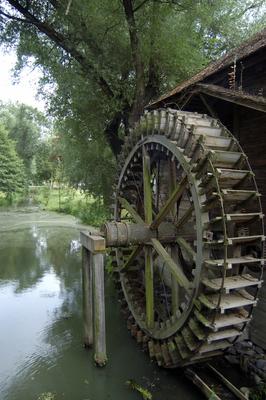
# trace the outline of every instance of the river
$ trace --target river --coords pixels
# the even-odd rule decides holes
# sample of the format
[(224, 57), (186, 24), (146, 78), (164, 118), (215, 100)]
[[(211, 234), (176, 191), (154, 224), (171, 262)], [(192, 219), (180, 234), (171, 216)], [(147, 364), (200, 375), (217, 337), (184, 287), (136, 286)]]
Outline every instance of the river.
[(18, 210), (0, 213), (0, 395), (0, 400), (128, 400), (141, 399), (141, 394), (130, 389), (125, 383), (129, 378), (152, 391), (153, 400), (198, 400), (202, 397), (183, 377), (182, 372), (161, 370), (150, 361), (147, 355), (141, 351), (128, 332), (121, 314), (111, 279), (107, 277), (106, 283), (107, 325), (107, 347), (109, 362), (104, 369), (94, 367), (92, 351), (84, 349), (82, 345), (82, 319), (81, 260), (79, 234), (81, 227), (73, 217), (31, 209)]

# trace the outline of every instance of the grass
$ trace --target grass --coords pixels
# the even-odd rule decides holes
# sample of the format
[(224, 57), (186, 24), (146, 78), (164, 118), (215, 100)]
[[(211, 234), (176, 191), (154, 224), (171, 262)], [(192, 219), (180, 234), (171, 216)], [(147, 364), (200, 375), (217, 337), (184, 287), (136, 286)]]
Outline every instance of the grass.
[(30, 195), (32, 202), (39, 205), (45, 210), (61, 212), (67, 214), (72, 215), (80, 219), (84, 223), (95, 226), (101, 225), (109, 217), (108, 212), (103, 203), (102, 199), (94, 197), (72, 188), (64, 188), (60, 190), (57, 188), (50, 189), (49, 187), (44, 186), (42, 187), (32, 187), (30, 191)]
[(0, 207), (4, 208), (8, 208), (14, 206), (22, 206), (26, 204), (27, 202), (27, 197), (28, 197), (26, 193), (17, 193), (12, 196), (12, 198), (7, 198), (5, 194), (2, 192), (0, 192)]
[(97, 198), (75, 189), (66, 187), (60, 190), (56, 188), (51, 189), (47, 186), (31, 186), (27, 193), (20, 194), (16, 194), (12, 197), (12, 201), (8, 200), (3, 193), (0, 192), (0, 207), (3, 209), (7, 209), (16, 206), (25, 206), (32, 205), (39, 206), (44, 210), (60, 212), (77, 217), (85, 224), (96, 226), (100, 226), (109, 216), (107, 209), (104, 205), (101, 198)]

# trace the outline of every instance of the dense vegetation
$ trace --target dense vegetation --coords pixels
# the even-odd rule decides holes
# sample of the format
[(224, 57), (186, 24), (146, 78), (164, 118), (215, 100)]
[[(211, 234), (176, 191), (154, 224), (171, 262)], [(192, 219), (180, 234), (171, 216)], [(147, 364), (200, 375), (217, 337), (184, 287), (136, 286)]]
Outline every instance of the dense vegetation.
[(62, 180), (73, 187), (87, 191), (97, 198), (103, 197), (105, 205), (109, 201), (112, 184), (124, 136), (139, 117), (147, 103), (177, 83), (185, 79), (258, 30), (265, 24), (265, 6), (263, 0), (101, 0), (47, 0), (41, 1), (3, 0), (0, 7), (0, 42), (7, 48), (16, 48), (18, 57), (17, 72), (27, 63), (41, 68), (44, 72), (40, 90), (48, 103), (50, 116), (54, 117), (53, 142), (42, 142), (42, 134), (36, 139), (35, 123), (46, 126), (41, 117), (31, 110), (18, 110), (15, 119), (20, 118), (25, 127), (24, 114), (28, 119), (29, 142), (22, 152), (20, 141), (24, 135), (19, 123), (10, 133), (10, 137), (16, 140), (18, 154), (23, 159), (27, 175), (35, 183), (53, 179)]
[(68, 169), (68, 161), (69, 153), (65, 151), (55, 126), (38, 110), (23, 104), (6, 104), (0, 103), (0, 205), (7, 206), (11, 204), (17, 204), (21, 205), (27, 203), (40, 206), (48, 210), (64, 212), (76, 216), (86, 223), (95, 225), (100, 223), (108, 217), (103, 202), (103, 197), (100, 192), (93, 197), (86, 189), (86, 185), (80, 183), (75, 189), (72, 184), (73, 167)]
[(18, 192), (23, 190), (24, 186), (24, 173), (23, 162), (18, 156), (15, 149), (15, 143), (9, 138), (7, 133), (4, 127), (0, 123), (0, 191), (5, 194), (8, 200), (11, 200), (13, 195)]

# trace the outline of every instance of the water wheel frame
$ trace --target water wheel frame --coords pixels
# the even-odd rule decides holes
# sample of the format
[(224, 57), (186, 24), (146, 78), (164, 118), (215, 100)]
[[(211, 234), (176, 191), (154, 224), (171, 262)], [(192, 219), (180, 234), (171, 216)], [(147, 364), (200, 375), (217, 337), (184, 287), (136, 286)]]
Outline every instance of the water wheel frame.
[[(108, 229), (115, 229), (125, 238), (113, 246), (113, 263), (118, 270), (122, 309), (132, 334), (157, 362), (159, 366), (174, 367), (185, 365), (217, 355), (234, 343), (250, 320), (253, 308), (257, 303), (258, 290), (262, 283), (264, 231), (260, 195), (247, 158), (237, 140), (219, 121), (206, 115), (166, 109), (161, 109), (145, 113), (125, 141), (120, 161), (120, 170), (115, 193), (114, 223), (107, 228), (105, 233), (108, 238)], [(160, 294), (160, 289), (155, 293), (155, 271), (167, 289), (165, 296), (171, 298), (171, 313), (164, 319), (155, 309), (155, 302)], [(156, 176), (156, 165), (161, 162), (165, 165), (164, 176), (173, 174), (167, 199), (162, 200), (159, 183), (160, 171)], [(182, 226), (193, 226), (195, 237), (189, 242), (182, 237)], [(161, 276), (162, 262), (167, 266), (168, 276)], [(176, 306), (176, 290), (185, 302)], [(182, 214), (175, 221), (180, 205), (184, 204)], [(154, 211), (155, 195), (157, 195), (157, 207)]]

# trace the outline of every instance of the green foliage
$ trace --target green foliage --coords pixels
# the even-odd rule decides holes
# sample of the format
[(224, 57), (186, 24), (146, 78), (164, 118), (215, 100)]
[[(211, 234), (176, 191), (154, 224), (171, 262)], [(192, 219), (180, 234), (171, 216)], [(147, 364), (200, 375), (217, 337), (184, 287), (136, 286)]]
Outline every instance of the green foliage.
[(46, 182), (51, 181), (55, 173), (56, 168), (52, 155), (53, 149), (51, 141), (49, 138), (44, 140), (40, 140), (37, 145), (36, 152), (34, 156), (34, 160), (36, 165), (36, 171), (34, 175), (33, 174), (33, 179), (36, 184), (42, 184)]
[(11, 200), (15, 192), (21, 192), (25, 188), (24, 171), (23, 164), (21, 160), (18, 156), (15, 149), (15, 145), (13, 141), (9, 138), (6, 131), (2, 125), (0, 125), (0, 191), (4, 193), (7, 198)]
[(87, 204), (81, 204), (81, 207), (77, 215), (81, 220), (83, 222), (89, 225), (96, 226), (101, 226), (109, 217), (110, 219), (110, 214), (107, 209), (102, 200), (98, 199), (91, 203)]
[(252, 390), (249, 396), (249, 399), (252, 400), (265, 400), (266, 396), (266, 383), (262, 383), (264, 384), (261, 384), (256, 388)]
[[(124, 6), (126, 1), (114, 0), (83, 0), (52, 2), (47, 0), (40, 2), (20, 2), (21, 7), (25, 6), (26, 13), (16, 11), (16, 3), (5, 0), (1, 2), (0, 13), (5, 12), (0, 21), (0, 42), (8, 47), (15, 46), (18, 54), (17, 73), (30, 60), (32, 67), (37, 66), (41, 67), (44, 73), (42, 81), (42, 94), (50, 105), (50, 112), (61, 121), (55, 133), (60, 139), (60, 153), (63, 163), (63, 177), (76, 187), (88, 190), (95, 196), (103, 196), (105, 204), (110, 197), (111, 187), (114, 180), (115, 160), (113, 154), (118, 158), (120, 140), (136, 120), (146, 104), (161, 93), (190, 76), (258, 30), (265, 26), (265, 6), (263, 0), (254, 1), (250, 0), (168, 0), (127, 1), (132, 5), (135, 28), (133, 30), (136, 37), (132, 40), (129, 20)], [(22, 23), (17, 17), (27, 19), (29, 12), (38, 23), (36, 28), (28, 18), (27, 23)], [(39, 180), (44, 179), (51, 175), (48, 165), (45, 173), (40, 172)], [(30, 148), (26, 145), (27, 153), (30, 154)]]
[(27, 105), (18, 103), (14, 104), (9, 103), (7, 104), (0, 104), (0, 121), (4, 126), (9, 136), (14, 142), (16, 146), (16, 150), (19, 156), (23, 161), (28, 181), (33, 181), (36, 183), (40, 183), (51, 178), (52, 170), (49, 159), (49, 143), (45, 137), (48, 133), (49, 128), (51, 129), (47, 120), (41, 112), (34, 108)]
[(87, 192), (96, 197), (102, 196), (105, 204), (109, 204), (110, 200), (112, 186), (111, 185), (114, 180), (114, 176), (116, 168), (115, 160), (113, 155), (103, 136), (101, 137), (88, 139), (90, 134), (87, 127), (81, 125), (80, 127), (69, 127), (65, 126), (65, 130), (58, 128), (58, 139), (57, 152), (61, 155), (62, 159), (63, 177), (71, 186)]
[(50, 392), (45, 392), (38, 396), (37, 400), (56, 400), (56, 395), (54, 393)]
[(126, 384), (133, 390), (135, 390), (140, 393), (143, 399), (146, 400), (152, 400), (152, 395), (150, 391), (148, 389), (144, 388), (135, 382), (135, 381), (131, 379), (127, 381), (126, 380)]
[(60, 200), (59, 204), (59, 189), (52, 189), (47, 186), (31, 189), (31, 197), (35, 203), (40, 205), (47, 210), (60, 212), (72, 215), (80, 219), (83, 223), (94, 226), (99, 226), (105, 222), (110, 217), (110, 213), (108, 211), (101, 198), (96, 198), (87, 195), (79, 190), (68, 188), (61, 189)]

